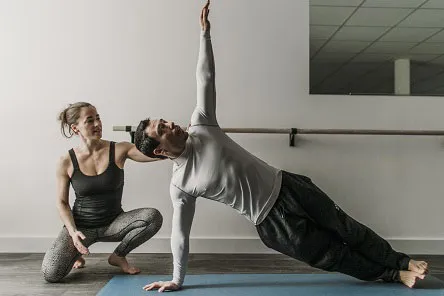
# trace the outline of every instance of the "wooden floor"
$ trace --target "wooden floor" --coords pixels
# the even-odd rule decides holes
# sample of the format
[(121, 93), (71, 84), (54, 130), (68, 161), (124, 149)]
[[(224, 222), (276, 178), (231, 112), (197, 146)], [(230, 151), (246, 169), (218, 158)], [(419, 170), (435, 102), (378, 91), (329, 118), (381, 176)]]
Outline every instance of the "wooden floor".
[[(97, 254), (86, 256), (86, 268), (79, 270), (75, 270), (61, 283), (54, 284), (46, 283), (42, 278), (40, 271), (43, 254), (28, 254), (0, 253), (0, 295), (24, 295), (43, 296), (61, 295), (65, 296), (72, 295), (94, 295), (116, 274), (120, 274), (117, 268), (107, 265), (107, 254)], [(190, 257), (188, 274), (225, 273), (322, 273), (322, 271), (315, 269), (283, 255), (229, 254), (192, 254)], [(171, 274), (172, 270), (171, 254), (134, 254), (128, 256), (128, 260), (142, 270), (142, 274)], [(444, 256), (414, 256), (412, 257), (429, 261), (431, 274), (444, 281)]]

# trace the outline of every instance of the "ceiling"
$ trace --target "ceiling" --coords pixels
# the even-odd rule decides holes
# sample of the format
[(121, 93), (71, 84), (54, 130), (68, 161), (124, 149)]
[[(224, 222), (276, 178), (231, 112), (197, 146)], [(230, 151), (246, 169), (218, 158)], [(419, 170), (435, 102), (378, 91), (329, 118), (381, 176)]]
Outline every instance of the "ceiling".
[(408, 58), (411, 62), (411, 95), (444, 95), (444, 0), (310, 0), (310, 92), (324, 94), (394, 94), (394, 60), (401, 58)]

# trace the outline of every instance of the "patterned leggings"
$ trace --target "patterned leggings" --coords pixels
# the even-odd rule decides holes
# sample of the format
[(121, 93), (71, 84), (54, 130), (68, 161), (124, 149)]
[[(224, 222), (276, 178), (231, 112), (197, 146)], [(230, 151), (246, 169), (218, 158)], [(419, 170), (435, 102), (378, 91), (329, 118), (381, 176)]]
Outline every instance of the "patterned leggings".
[[(148, 240), (158, 232), (161, 227), (163, 220), (161, 213), (157, 209), (151, 208), (141, 208), (120, 214), (110, 225), (104, 227), (87, 229), (83, 228), (77, 229), (84, 234), (86, 238), (83, 242), (86, 248), (97, 242), (121, 242), (114, 251), (115, 254), (121, 257), (125, 256), (134, 249)], [(69, 234), (64, 226), (59, 235), (45, 255), (42, 264), (42, 271), (45, 280), (49, 282), (57, 282), (64, 278), (71, 270), (76, 260), (80, 258), (81, 254), (77, 251)]]

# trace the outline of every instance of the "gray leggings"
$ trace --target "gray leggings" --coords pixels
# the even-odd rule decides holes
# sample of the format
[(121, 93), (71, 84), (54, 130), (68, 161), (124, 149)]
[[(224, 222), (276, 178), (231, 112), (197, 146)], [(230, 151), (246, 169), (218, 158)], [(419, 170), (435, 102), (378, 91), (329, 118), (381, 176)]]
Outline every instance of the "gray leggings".
[[(115, 254), (121, 257), (125, 256), (134, 249), (148, 240), (158, 232), (161, 227), (163, 220), (161, 213), (157, 209), (151, 208), (143, 208), (121, 213), (110, 225), (104, 227), (87, 229), (83, 228), (77, 229), (84, 234), (86, 238), (83, 242), (86, 248), (97, 242), (121, 242), (114, 251)], [(71, 270), (75, 261), (82, 256), (75, 247), (67, 230), (64, 226), (59, 235), (45, 255), (42, 264), (42, 271), (45, 280), (49, 282), (57, 282), (64, 278)]]

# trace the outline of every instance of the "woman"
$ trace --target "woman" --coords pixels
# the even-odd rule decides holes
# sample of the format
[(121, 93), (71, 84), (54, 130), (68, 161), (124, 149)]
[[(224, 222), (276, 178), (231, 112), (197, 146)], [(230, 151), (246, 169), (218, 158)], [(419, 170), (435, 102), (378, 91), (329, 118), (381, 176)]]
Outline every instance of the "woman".
[[(78, 136), (80, 140), (80, 145), (62, 156), (57, 166), (57, 208), (64, 226), (58, 237), (45, 255), (42, 265), (42, 270), (45, 280), (49, 282), (57, 282), (64, 278), (73, 267), (78, 268), (83, 267), (85, 262), (81, 256), (89, 253), (88, 247), (96, 242), (121, 242), (110, 256), (108, 260), (109, 264), (120, 267), (124, 273), (133, 274), (140, 273), (139, 269), (129, 264), (125, 258), (128, 253), (148, 240), (157, 233), (162, 224), (163, 218), (159, 211), (153, 208), (140, 208), (125, 213), (121, 206), (121, 201), (124, 183), (124, 165), (127, 158), (140, 162), (147, 162), (158, 160), (143, 155), (133, 144), (126, 142), (115, 143), (102, 139), (102, 125), (100, 117), (95, 107), (85, 101), (72, 104), (60, 113), (61, 129), (63, 135), (68, 138), (74, 135)], [(72, 211), (69, 204), (69, 188), (70, 182), (76, 194), (76, 197)]]

